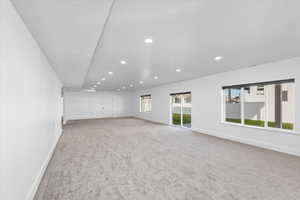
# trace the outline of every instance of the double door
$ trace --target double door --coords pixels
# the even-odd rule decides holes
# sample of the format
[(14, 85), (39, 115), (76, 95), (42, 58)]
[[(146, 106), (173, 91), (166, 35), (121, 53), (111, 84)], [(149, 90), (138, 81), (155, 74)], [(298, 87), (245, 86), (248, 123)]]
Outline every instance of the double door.
[(171, 107), (170, 116), (170, 122), (172, 125), (183, 126), (181, 127), (191, 128), (191, 120), (192, 103), (191, 92), (184, 92), (186, 93), (182, 93), (170, 94), (170, 109)]

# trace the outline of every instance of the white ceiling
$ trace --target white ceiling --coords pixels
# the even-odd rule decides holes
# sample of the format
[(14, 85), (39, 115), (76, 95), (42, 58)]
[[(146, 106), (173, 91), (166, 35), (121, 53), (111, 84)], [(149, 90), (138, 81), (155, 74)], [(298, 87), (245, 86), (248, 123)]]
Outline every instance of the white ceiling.
[[(300, 28), (299, 24), (300, 14), (299, 10), (300, 0), (230, 0), (224, 1), (212, 0), (115, 0), (114, 5), (112, 0), (12, 0), (22, 17), (62, 80), (65, 87), (78, 88), (89, 88), (98, 81), (103, 82), (97, 89), (102, 90), (114, 90), (125, 86), (127, 90), (130, 84), (134, 85), (133, 89), (145, 88), (176, 81), (190, 79), (216, 73), (247, 67), (277, 60), (300, 56)], [(149, 37), (153, 39), (153, 44), (145, 44), (144, 39)], [(224, 60), (214, 61), (214, 56), (222, 56)], [(121, 65), (119, 60), (127, 60), (127, 65)], [(181, 74), (174, 71), (178, 68), (182, 69)], [(152, 79), (155, 75), (159, 76), (158, 80)], [(113, 72), (113, 76), (108, 75), (109, 70)], [(101, 77), (106, 77), (106, 81), (101, 81)], [(144, 81), (144, 85), (140, 85), (139, 81)]]

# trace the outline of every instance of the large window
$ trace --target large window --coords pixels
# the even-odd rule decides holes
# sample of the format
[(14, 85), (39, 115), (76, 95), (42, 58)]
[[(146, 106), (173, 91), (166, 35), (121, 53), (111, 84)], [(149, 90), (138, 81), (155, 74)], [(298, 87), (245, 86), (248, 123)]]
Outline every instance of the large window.
[(227, 86), (223, 87), (224, 97), (224, 122), (236, 123), (244, 125), (261, 127), (278, 128), (289, 130), (294, 130), (295, 122), (295, 104), (294, 79), (285, 80), (268, 82), (248, 84), (232, 86)]
[(151, 95), (143, 95), (141, 96), (140, 97), (140, 112), (151, 112), (152, 110), (152, 105), (151, 100), (152, 102)]

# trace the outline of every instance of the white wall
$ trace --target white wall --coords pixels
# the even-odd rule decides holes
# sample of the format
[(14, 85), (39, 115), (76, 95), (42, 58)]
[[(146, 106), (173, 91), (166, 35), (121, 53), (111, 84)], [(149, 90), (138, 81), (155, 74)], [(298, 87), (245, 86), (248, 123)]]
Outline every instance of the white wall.
[(132, 93), (126, 92), (110, 92), (102, 91), (94, 92), (72, 91), (64, 91), (64, 121), (75, 119), (105, 118), (110, 117), (117, 117), (132, 116)]
[[(141, 118), (162, 123), (169, 123), (169, 93), (192, 91), (192, 129), (200, 132), (234, 140), (288, 153), (300, 155), (300, 135), (292, 134), (276, 131), (264, 130), (230, 125), (221, 123), (222, 116), (221, 107), (221, 86), (258, 82), (295, 78), (296, 82), (295, 90), (296, 94), (296, 102), (300, 102), (300, 83), (298, 80), (300, 77), (300, 57), (288, 60), (266, 64), (258, 66), (230, 72), (222, 73), (193, 80), (180, 82), (166, 85), (142, 91), (136, 92), (134, 100), (134, 115)], [(139, 95), (151, 94), (152, 98), (152, 113), (139, 113)], [(300, 134), (300, 106), (296, 105), (296, 132)]]
[[(4, 114), (5, 110), (4, 101), (4, 90), (2, 90), (2, 85), (4, 85), (4, 68), (2, 60), (1, 62), (4, 52), (3, 40), (0, 34), (0, 163), (5, 163), (4, 162), (4, 137), (5, 123), (3, 123), (4, 121)], [(3, 187), (4, 181), (3, 183), (4, 177), (4, 166), (3, 166), (0, 164), (0, 197), (4, 196), (4, 185)], [(0, 0), (0, 33), (2, 33), (4, 20), (3, 21), (4, 15), (4, 0)]]
[(62, 103), (60, 95), (61, 84), (55, 73), (49, 64), (46, 58), (24, 24), (9, 0), (2, 0), (1, 21), (1, 53), (0, 57), (1, 67), (1, 83), (0, 87), (1, 95), (1, 149), (2, 153), (1, 164), (2, 176), (0, 180), (1, 190), (0, 199), (7, 200), (31, 200), (53, 149), (62, 131), (60, 120), (62, 113)]

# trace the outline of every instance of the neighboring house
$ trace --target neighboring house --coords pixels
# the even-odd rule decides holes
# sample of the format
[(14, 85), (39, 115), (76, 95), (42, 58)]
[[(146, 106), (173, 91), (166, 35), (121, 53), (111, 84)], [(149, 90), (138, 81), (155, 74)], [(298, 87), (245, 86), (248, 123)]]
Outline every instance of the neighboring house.
[[(293, 123), (294, 125), (294, 114), (290, 114), (295, 111), (294, 102), (295, 96), (294, 91), (294, 87), (293, 83), (285, 83), (281, 85), (281, 108), (276, 108), (275, 104), (275, 85), (255, 86), (244, 87), (244, 118), (254, 120), (275, 121), (275, 115), (276, 109), (280, 110), (282, 122)], [(232, 97), (230, 92), (226, 97), (226, 118), (240, 118), (241, 109), (240, 102), (240, 96), (236, 94)]]
[[(269, 121), (275, 121), (275, 85), (267, 85), (265, 86), (251, 86), (245, 89), (244, 95), (245, 109), (244, 113), (246, 119), (260, 120), (265, 120), (265, 118)], [(294, 116), (289, 113), (294, 112), (294, 98), (295, 100), (293, 85), (294, 84), (288, 83), (281, 85), (281, 114), (282, 122), (294, 123)], [(265, 113), (267, 109), (267, 113)]]

